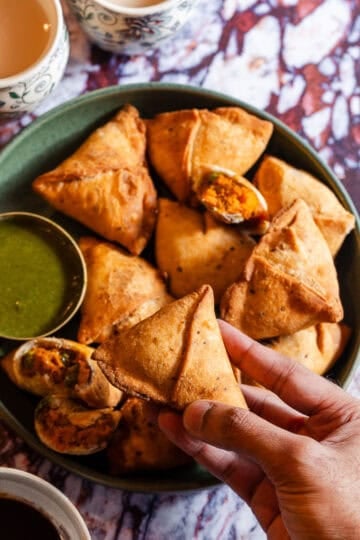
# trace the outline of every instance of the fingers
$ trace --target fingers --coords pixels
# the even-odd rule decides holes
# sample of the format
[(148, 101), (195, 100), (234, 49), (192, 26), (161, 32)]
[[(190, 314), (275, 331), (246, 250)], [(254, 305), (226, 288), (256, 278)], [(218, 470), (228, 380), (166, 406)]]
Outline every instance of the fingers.
[(285, 456), (288, 461), (289, 456), (294, 455), (299, 437), (271, 424), (248, 410), (228, 406), (217, 402), (203, 401), (196, 401), (188, 406), (185, 411), (183, 417), (184, 426), (191, 436), (216, 447), (238, 453), (254, 461), (268, 474), (276, 476), (281, 468)]
[(219, 321), (220, 328), (225, 345), (233, 363), (258, 382), (271, 390), (285, 402), (295, 409), (307, 415), (312, 415), (324, 408), (328, 408), (333, 403), (339, 404), (339, 400), (346, 405), (349, 398), (343, 391), (332, 383), (308, 370), (300, 364), (264, 346), (245, 335), (224, 321)]
[(244, 385), (241, 386), (241, 387), (247, 403), (251, 411), (269, 422), (288, 431), (295, 433), (307, 433), (305, 428), (308, 418), (308, 417), (300, 413), (287, 405), (275, 394), (265, 389)]
[(264, 478), (264, 473), (256, 464), (231, 452), (210, 446), (202, 441), (191, 437), (188, 432), (184, 429), (182, 417), (174, 413), (166, 411), (161, 411), (158, 420), (158, 424), (161, 429), (174, 444), (193, 457), (196, 461), (207, 469), (212, 474), (229, 485), (235, 491), (249, 504), (255, 493), (257, 488), (262, 482)]

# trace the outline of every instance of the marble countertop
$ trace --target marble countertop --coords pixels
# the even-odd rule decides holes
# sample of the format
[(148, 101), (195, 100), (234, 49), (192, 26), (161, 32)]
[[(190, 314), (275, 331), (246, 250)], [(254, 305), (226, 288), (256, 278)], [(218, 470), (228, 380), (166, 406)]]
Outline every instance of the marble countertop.
[[(64, 78), (53, 94), (32, 114), (0, 125), (0, 148), (6, 145), (28, 124), (48, 110), (76, 96), (106, 86), (152, 81), (171, 82), (195, 85), (225, 93), (272, 113), (306, 139), (335, 172), (359, 209), (360, 205), (359, 151), (360, 147), (360, 88), (359, 84), (360, 62), (360, 14), (358, 0), (266, 0), (198, 0), (192, 17), (175, 37), (165, 42), (161, 48), (136, 56), (112, 55), (91, 45), (70, 13), (64, 0), (63, 5), (71, 40), (71, 55)], [(141, 539), (151, 540), (182, 539), (214, 540), (227, 539), (261, 540), (264, 534), (250, 510), (227, 486), (221, 486), (192, 493), (172, 494), (144, 494), (127, 492), (91, 483), (48, 461), (29, 447), (4, 424), (0, 422), (0, 464), (33, 472), (57, 486), (72, 500), (83, 516), (94, 540)], [(360, 398), (360, 368), (354, 375), (348, 391)]]

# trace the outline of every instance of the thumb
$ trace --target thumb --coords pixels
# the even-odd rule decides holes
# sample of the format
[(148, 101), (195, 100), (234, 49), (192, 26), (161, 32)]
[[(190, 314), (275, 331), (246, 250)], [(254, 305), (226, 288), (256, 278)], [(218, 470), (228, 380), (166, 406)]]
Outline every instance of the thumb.
[(296, 435), (270, 423), (248, 410), (229, 406), (217, 402), (205, 401), (196, 401), (188, 406), (184, 412), (183, 423), (186, 430), (194, 437), (214, 446), (241, 454), (255, 461), (269, 474), (276, 473), (280, 464), (283, 465), (285, 460), (289, 462), (289, 457), (293, 455), (299, 445), (301, 439), (308, 439), (304, 436)]

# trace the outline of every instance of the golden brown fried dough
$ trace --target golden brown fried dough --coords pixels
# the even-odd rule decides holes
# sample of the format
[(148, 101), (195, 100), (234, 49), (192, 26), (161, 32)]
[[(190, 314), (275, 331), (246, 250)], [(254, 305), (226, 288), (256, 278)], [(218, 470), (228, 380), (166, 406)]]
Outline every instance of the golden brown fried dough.
[(162, 433), (157, 424), (152, 418), (155, 414), (151, 403), (138, 398), (129, 398), (121, 408), (121, 417), (117, 429), (112, 438), (106, 451), (110, 473), (117, 475), (132, 471), (158, 469), (168, 469), (189, 463), (193, 460), (177, 447)]
[(57, 395), (49, 395), (41, 400), (35, 409), (35, 431), (42, 442), (51, 449), (61, 453), (77, 455), (88, 455), (99, 451), (107, 446), (118, 424), (121, 413), (111, 408), (90, 409), (73, 400)]
[(195, 399), (212, 399), (236, 406), (246, 407), (245, 401), (238, 385), (223, 343), (215, 315), (213, 293), (210, 286), (203, 286), (198, 290), (164, 307), (156, 313), (130, 329), (113, 336), (97, 349), (95, 357), (104, 373), (114, 385), (132, 395), (144, 398), (182, 410)]
[(283, 207), (288, 206), (297, 198), (303, 199), (310, 207), (315, 221), (325, 238), (334, 257), (338, 251), (347, 235), (355, 226), (355, 217), (343, 207), (335, 195), (327, 186), (305, 171), (298, 169), (275, 157), (269, 155), (264, 157), (255, 175), (254, 182), (267, 201), (271, 218)]
[(276, 338), (267, 346), (286, 356), (293, 358), (305, 366), (312, 371), (320, 375), (325, 374), (342, 354), (350, 336), (351, 332), (350, 328), (346, 325), (342, 323), (320, 323), (295, 333), (289, 336), (284, 336)]
[(159, 114), (147, 122), (148, 147), (150, 160), (160, 176), (180, 202), (189, 200), (192, 194), (196, 192), (205, 171), (214, 166), (225, 168), (241, 176), (250, 169), (265, 149), (273, 130), (273, 125), (269, 122), (252, 115), (238, 107), (225, 107), (212, 110), (202, 109), (183, 110)]
[(81, 320), (78, 332), (78, 340), (83, 343), (102, 342), (110, 335), (114, 323), (120, 328), (126, 328), (149, 316), (172, 299), (167, 293), (164, 281), (161, 276), (159, 271), (144, 259), (127, 254), (118, 246), (89, 237), (80, 238), (79, 246), (85, 258), (88, 274), (88, 284), (84, 300), (81, 309)]
[(184, 296), (205, 284), (211, 285), (214, 291), (215, 300), (216, 304), (227, 287), (239, 278), (255, 244), (252, 238), (234, 227), (227, 226), (215, 221), (208, 213), (204, 214), (181, 204), (167, 199), (160, 199), (155, 242), (156, 261), (160, 270), (168, 275), (171, 293), (178, 298)]
[(328, 245), (313, 219), (310, 209), (304, 201), (298, 199), (291, 205), (278, 213), (267, 232), (254, 249), (246, 265), (243, 278), (228, 288), (221, 301), (221, 317), (255, 339), (262, 339), (291, 334), (319, 322), (339, 322), (343, 316), (336, 271)]
[(76, 152), (54, 169), (38, 177), (33, 183), (33, 189), (57, 209), (82, 223), (108, 240), (117, 242), (127, 248), (131, 253), (138, 254), (143, 250), (153, 230), (156, 214), (156, 192), (149, 174), (145, 159), (146, 140), (144, 123), (139, 117), (138, 111), (130, 105), (125, 105), (113, 119), (92, 133)]
[(95, 361), (90, 358), (94, 349), (70, 340), (51, 337), (33, 339), (24, 343), (1, 360), (1, 365), (11, 380), (19, 387), (38, 396), (45, 396), (49, 394), (57, 394), (80, 399), (89, 406), (98, 407), (112, 407), (118, 404), (122, 393), (116, 388), (110, 384)]

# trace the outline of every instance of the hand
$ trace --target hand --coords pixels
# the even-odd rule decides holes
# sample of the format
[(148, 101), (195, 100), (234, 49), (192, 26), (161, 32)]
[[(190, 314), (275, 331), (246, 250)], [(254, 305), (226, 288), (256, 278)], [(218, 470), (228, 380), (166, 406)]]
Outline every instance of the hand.
[(220, 321), (224, 342), (232, 361), (242, 371), (270, 390), (241, 385), (250, 410), (227, 406), (216, 402), (198, 401), (188, 406), (182, 417), (172, 412), (162, 411), (159, 416), (159, 425), (171, 440), (217, 477), (231, 486), (249, 505), (270, 539), (281, 540), (286, 538), (306, 540), (336, 539), (353, 540), (360, 538), (360, 402), (329, 381), (312, 373), (299, 364), (257, 343), (224, 322)]

